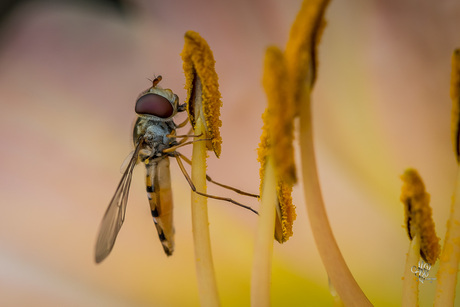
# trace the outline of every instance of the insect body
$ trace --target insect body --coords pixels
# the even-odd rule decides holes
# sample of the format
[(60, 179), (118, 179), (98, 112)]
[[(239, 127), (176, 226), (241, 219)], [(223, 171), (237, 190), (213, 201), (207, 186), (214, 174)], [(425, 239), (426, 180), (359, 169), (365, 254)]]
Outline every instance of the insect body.
[[(172, 255), (174, 247), (173, 207), (169, 163), (169, 157), (174, 157), (193, 191), (198, 194), (207, 197), (230, 202), (236, 205), (247, 209), (257, 214), (256, 210), (228, 198), (210, 195), (197, 191), (185, 169), (181, 160), (191, 162), (175, 149), (194, 142), (185, 142), (188, 137), (197, 137), (193, 135), (186, 135), (180, 136), (176, 135), (176, 128), (184, 126), (187, 121), (179, 125), (174, 124), (173, 118), (177, 113), (185, 111), (185, 105), (179, 105), (178, 98), (171, 90), (161, 88), (157, 86), (161, 79), (161, 75), (153, 80), (152, 87), (141, 93), (136, 102), (135, 110), (139, 117), (136, 122), (133, 133), (133, 141), (135, 149), (129, 159), (126, 169), (102, 220), (96, 244), (95, 260), (98, 264), (107, 257), (113, 248), (116, 238), (124, 220), (133, 170), (137, 163), (143, 163), (146, 168), (146, 187), (152, 215), (159, 237), (166, 255)], [(248, 193), (214, 181), (207, 175), (207, 180), (225, 188), (246, 196), (259, 197), (258, 195)], [(176, 141), (180, 137), (184, 138), (180, 141)]]
[(137, 100), (135, 111), (139, 116), (134, 127), (133, 138), (135, 149), (114, 195), (103, 218), (96, 244), (96, 262), (98, 263), (104, 260), (111, 251), (124, 220), (129, 191), (133, 171), (136, 163), (143, 163), (146, 167), (146, 185), (152, 216), (165, 252), (168, 256), (172, 254), (174, 250), (173, 208), (169, 164), (169, 156), (174, 156), (176, 152), (172, 151), (168, 153), (163, 151), (178, 145), (175, 136), (176, 125), (172, 119), (177, 113), (185, 110), (184, 105), (179, 105), (177, 96), (167, 89), (162, 89), (156, 85), (161, 81), (161, 75), (153, 81), (152, 87), (142, 93)]
[(169, 159), (167, 154), (162, 151), (177, 144), (174, 137), (168, 137), (175, 129), (173, 122), (158, 121), (154, 119), (144, 118), (140, 117), (136, 123), (134, 133), (134, 140), (142, 140), (138, 159), (146, 165), (146, 187), (152, 216), (165, 252), (168, 256), (173, 254), (174, 246), (173, 209), (169, 163)]

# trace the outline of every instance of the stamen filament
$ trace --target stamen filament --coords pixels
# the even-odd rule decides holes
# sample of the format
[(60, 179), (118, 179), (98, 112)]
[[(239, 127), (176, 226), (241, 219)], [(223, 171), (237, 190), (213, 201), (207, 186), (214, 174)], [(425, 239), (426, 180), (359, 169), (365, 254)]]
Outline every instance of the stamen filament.
[(403, 280), (403, 286), (402, 293), (403, 291), (402, 304), (403, 307), (407, 307), (418, 306), (418, 286), (419, 282), (417, 276), (413, 273), (411, 269), (413, 266), (417, 266), (420, 258), (420, 238), (417, 234), (412, 240), (410, 244), (409, 250), (407, 254)]
[(306, 205), (312, 230), (319, 253), (328, 275), (332, 283), (340, 297), (346, 306), (373, 306), (358, 285), (347, 266), (333, 235), (328, 219), (323, 200), (317, 173), (315, 153), (314, 152), (309, 89), (304, 97), (308, 101), (303, 101), (300, 107), (300, 146), (304, 192), (306, 199)]
[[(460, 164), (459, 163), (457, 172), (457, 179), (456, 186), (450, 212), (450, 217), (447, 224), (447, 229), (442, 252), (440, 258), (440, 264), (437, 275), (438, 282), (437, 285), (434, 306), (453, 306), (455, 298), (455, 290), (457, 282), (458, 269), (460, 258)], [(460, 70), (460, 50), (456, 48), (452, 56), (451, 93), (452, 105), (452, 137), (455, 155), (458, 163), (460, 162), (460, 142), (459, 138), (460, 134)]]
[(317, 172), (313, 141), (310, 95), (316, 76), (317, 65), (316, 60), (316, 50), (324, 25), (324, 14), (329, 0), (305, 0), (291, 29), (290, 36), (286, 48), (286, 55), (292, 88), (300, 119), (300, 131), (299, 136), (305, 201), (313, 235), (323, 263), (333, 286), (346, 306), (371, 306), (371, 304), (351, 274), (337, 245), (329, 223), (322, 196)]
[[(191, 201), (192, 227), (195, 250), (195, 256), (199, 294), (201, 306), (220, 306), (212, 256), (210, 239), (208, 214), (207, 207), (207, 198), (191, 191)], [(191, 178), (197, 190), (206, 193), (206, 142), (195, 142), (193, 145)], [(204, 138), (205, 130), (201, 117), (197, 117), (194, 131), (197, 135), (202, 134), (198, 139)]]
[(453, 306), (455, 299), (455, 292), (457, 281), (458, 270), (460, 258), (460, 166), (457, 172), (457, 181), (452, 204), (451, 205), (450, 217), (448, 221), (446, 235), (440, 259), (440, 263), (437, 275), (437, 285), (434, 306)]
[(276, 185), (277, 185), (273, 163), (271, 158), (267, 157), (266, 165), (261, 198), (261, 203), (259, 211), (259, 218), (256, 239), (255, 239), (251, 286), (251, 307), (270, 306), (270, 290), (271, 272), (273, 248), (275, 221), (275, 208), (277, 201)]

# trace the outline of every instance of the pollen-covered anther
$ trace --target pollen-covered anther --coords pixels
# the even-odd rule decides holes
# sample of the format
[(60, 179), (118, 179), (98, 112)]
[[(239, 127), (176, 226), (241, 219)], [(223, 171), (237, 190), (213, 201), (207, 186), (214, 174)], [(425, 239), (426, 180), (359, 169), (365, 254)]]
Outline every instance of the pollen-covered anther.
[(401, 195), (400, 199), (403, 203), (405, 208), (405, 218), (408, 234), (411, 240), (416, 236), (420, 237), (420, 255), (425, 261), (431, 265), (434, 265), (439, 256), (440, 250), (439, 238), (436, 236), (435, 227), (432, 217), (432, 210), (429, 204), (430, 200), (430, 195), (426, 193), (424, 183), (416, 170), (412, 169), (407, 169), (401, 177), (403, 183)]
[[(292, 186), (281, 180), (277, 179), (277, 183), (276, 190), (277, 194), (275, 228), (275, 239), (280, 243), (286, 242), (293, 234), (292, 228), (294, 220), (296, 219), (295, 207), (292, 203), (292, 199), (291, 195), (292, 191)], [(260, 171), (260, 193), (263, 198), (262, 192), (265, 180), (265, 170), (267, 166), (267, 159), (270, 154), (271, 156), (272, 148), (269, 139), (269, 135), (267, 127), (267, 109), (262, 116), (264, 124), (262, 129), (262, 133), (258, 149), (258, 160), (261, 164)]]
[(277, 196), (275, 227), (275, 239), (280, 243), (286, 242), (293, 233), (292, 228), (293, 222), (296, 218), (295, 209), (291, 198), (292, 186), (296, 181), (293, 144), (293, 123), (295, 112), (293, 105), (292, 95), (290, 95), (289, 90), (287, 71), (283, 53), (276, 47), (269, 47), (266, 52), (264, 68), (263, 84), (267, 96), (268, 106), (262, 117), (263, 123), (261, 139), (258, 150), (258, 159), (261, 164), (260, 174), (261, 180), (260, 190), (262, 195), (265, 178), (265, 172), (268, 156), (273, 161), (275, 171)]
[(293, 223), (296, 218), (295, 207), (292, 202), (292, 195), (291, 197), (292, 190), (292, 186), (289, 186), (280, 182), (279, 182), (277, 187), (278, 203), (280, 210), (280, 217), (277, 213), (277, 218), (275, 221), (275, 238), (279, 243), (283, 243), (287, 241), (293, 234), (293, 228), (292, 230)]
[(309, 90), (313, 85), (316, 79), (317, 71), (317, 48), (324, 28), (326, 24), (324, 17), (324, 13), (330, 0), (313, 0), (311, 1), (304, 1), (302, 7), (297, 16), (291, 28), (290, 34), (285, 53), (289, 72), (291, 80), (291, 90), (294, 96), (295, 105), (298, 111), (300, 108), (300, 104), (305, 103), (306, 96), (308, 96)]
[(453, 54), (452, 57), (451, 83), (450, 94), (452, 101), (452, 118), (451, 123), (452, 137), (452, 141), (457, 161), (460, 162), (460, 49), (456, 49)]
[(212, 139), (207, 142), (207, 149), (215, 152), (216, 156), (219, 156), (221, 152), (221, 146), (222, 140), (220, 134), (220, 128), (222, 124), (220, 119), (221, 95), (219, 91), (218, 78), (215, 68), (215, 61), (211, 50), (207, 43), (197, 32), (191, 31), (187, 31), (185, 35), (185, 41), (184, 48), (181, 54), (183, 61), (183, 67), (186, 79), (185, 87), (187, 90), (187, 96), (186, 100), (189, 117), (191, 123), (195, 127), (197, 115), (201, 117), (206, 129), (206, 138)]
[(296, 171), (294, 159), (294, 150), (293, 146), (295, 109), (293, 97), (289, 90), (289, 80), (287, 66), (283, 53), (277, 47), (271, 46), (266, 51), (264, 66), (263, 84), (267, 97), (268, 106), (264, 118), (272, 144), (272, 152), (276, 171), (279, 179), (292, 186), (296, 181)]

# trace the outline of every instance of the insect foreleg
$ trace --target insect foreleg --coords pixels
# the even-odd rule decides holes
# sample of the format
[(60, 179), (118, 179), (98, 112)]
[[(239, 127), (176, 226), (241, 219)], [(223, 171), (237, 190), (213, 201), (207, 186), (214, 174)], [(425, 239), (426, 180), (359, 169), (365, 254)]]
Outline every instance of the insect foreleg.
[[(188, 116), (184, 121), (184, 122), (181, 123), (176, 126), (177, 128), (181, 128), (185, 126), (189, 121), (189, 120)], [(180, 109), (180, 108), (180, 106), (178, 112), (182, 111)]]

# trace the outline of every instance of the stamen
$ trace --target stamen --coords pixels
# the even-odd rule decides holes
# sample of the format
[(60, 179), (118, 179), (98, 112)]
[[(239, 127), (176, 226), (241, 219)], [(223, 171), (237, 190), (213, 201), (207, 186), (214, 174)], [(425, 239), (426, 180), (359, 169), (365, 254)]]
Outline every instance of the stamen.
[(292, 104), (293, 100), (293, 96), (289, 93), (288, 86), (289, 80), (285, 61), (282, 52), (276, 47), (269, 47), (266, 52), (264, 68), (263, 84), (267, 96), (268, 104), (267, 108), (262, 117), (264, 124), (262, 130), (261, 140), (258, 151), (258, 159), (261, 164), (260, 173), (261, 182), (260, 191), (262, 193), (265, 177), (266, 161), (269, 156), (273, 156), (273, 162), (275, 170), (276, 181), (277, 201), (276, 205), (277, 217), (275, 221), (275, 239), (280, 243), (286, 242), (292, 234), (292, 224), (296, 217), (295, 210), (291, 199), (292, 185), (296, 182), (293, 143), (293, 124), (295, 112)]
[[(222, 142), (219, 129), (221, 125), (220, 116), (220, 108), (222, 104), (218, 87), (218, 78), (214, 68), (215, 63), (212, 52), (207, 43), (198, 33), (189, 30), (185, 35), (185, 42), (182, 54), (184, 71), (186, 79), (187, 96), (186, 101), (189, 118), (196, 135), (200, 135), (193, 144), (191, 180), (198, 191), (206, 194), (206, 166), (207, 150), (213, 150), (217, 157), (220, 155)], [(207, 198), (201, 194), (193, 192), (191, 196), (192, 200), (192, 229), (195, 248), (195, 254), (197, 269), (198, 287), (202, 306), (220, 306), (215, 277), (210, 243), (209, 224), (207, 209)], [(199, 140), (206, 140), (204, 143)]]

